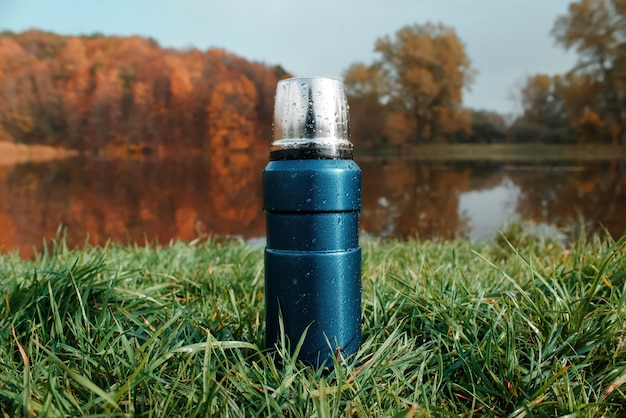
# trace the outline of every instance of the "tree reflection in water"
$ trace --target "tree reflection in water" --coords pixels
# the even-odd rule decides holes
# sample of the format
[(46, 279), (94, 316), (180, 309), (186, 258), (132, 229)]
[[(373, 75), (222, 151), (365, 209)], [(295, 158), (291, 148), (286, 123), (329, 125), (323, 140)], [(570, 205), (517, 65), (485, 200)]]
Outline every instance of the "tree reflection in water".
[(553, 223), (561, 227), (573, 226), (579, 218), (583, 219), (590, 231), (600, 231), (605, 228), (613, 237), (617, 238), (626, 232), (626, 162), (625, 161), (579, 163), (566, 166), (553, 165), (548, 171), (530, 170), (519, 177), (518, 182), (523, 192), (518, 202), (517, 210), (521, 217), (539, 222)]

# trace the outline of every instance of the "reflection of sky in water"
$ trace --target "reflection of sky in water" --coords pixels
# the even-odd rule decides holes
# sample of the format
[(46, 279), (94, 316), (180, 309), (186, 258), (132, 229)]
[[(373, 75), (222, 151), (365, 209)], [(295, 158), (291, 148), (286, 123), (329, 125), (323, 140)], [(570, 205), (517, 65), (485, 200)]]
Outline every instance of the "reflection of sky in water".
[(520, 188), (513, 183), (508, 177), (504, 177), (500, 183), (493, 188), (482, 190), (466, 192), (460, 194), (458, 212), (460, 217), (468, 223), (468, 231), (467, 237), (472, 240), (483, 241), (490, 238), (507, 222), (520, 219), (515, 210), (517, 202), (520, 192)]
[[(390, 207), (390, 202), (384, 197), (380, 197), (377, 202), (378, 207), (383, 209), (388, 210), (388, 216), (380, 216), (381, 222), (383, 226), (377, 236), (381, 238), (386, 238), (393, 237), (396, 232), (397, 228), (397, 217), (400, 215), (396, 207)], [(365, 236), (367, 240), (370, 236)]]

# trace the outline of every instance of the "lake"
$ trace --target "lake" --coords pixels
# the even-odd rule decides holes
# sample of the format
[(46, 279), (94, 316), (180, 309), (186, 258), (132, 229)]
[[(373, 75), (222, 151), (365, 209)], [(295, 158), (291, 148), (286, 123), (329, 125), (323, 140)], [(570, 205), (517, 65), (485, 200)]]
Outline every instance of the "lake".
[[(27, 163), (0, 166), (0, 251), (19, 250), (22, 256), (28, 257), (42, 248), (42, 239), (54, 238), (60, 225), (64, 226), (70, 246), (82, 245), (85, 241), (101, 245), (110, 240), (121, 242), (168, 242), (173, 239), (191, 240), (211, 236), (233, 235), (261, 244), (265, 233), (265, 221), (262, 209), (261, 173), (268, 156), (234, 153), (218, 158), (195, 157), (164, 159), (106, 159), (79, 157), (49, 162)], [(382, 158), (356, 158), (363, 172), (363, 205), (361, 224), (361, 238), (464, 237), (478, 241), (490, 240), (507, 221), (528, 221), (531, 227), (567, 241), (575, 233), (578, 220), (583, 219), (588, 231), (607, 231), (616, 238), (626, 231), (626, 161), (550, 162), (427, 161), (394, 157)]]

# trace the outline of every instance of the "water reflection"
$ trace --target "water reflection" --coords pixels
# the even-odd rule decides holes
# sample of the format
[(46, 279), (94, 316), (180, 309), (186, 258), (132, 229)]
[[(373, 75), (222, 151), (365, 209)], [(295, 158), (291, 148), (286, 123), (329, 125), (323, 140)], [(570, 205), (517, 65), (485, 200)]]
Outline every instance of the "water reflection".
[(568, 166), (554, 166), (546, 170), (531, 169), (520, 173), (517, 182), (524, 193), (518, 201), (517, 210), (522, 218), (562, 225), (570, 223), (580, 216), (587, 221), (588, 228), (596, 230), (604, 228), (616, 238), (626, 232), (626, 161), (607, 163), (580, 163)]
[(75, 159), (47, 164), (26, 164), (14, 166), (0, 175), (0, 192), (3, 197), (0, 207), (0, 249), (18, 248), (24, 256), (33, 254), (33, 246), (41, 247), (42, 237), (53, 238), (60, 223), (66, 227), (68, 240), (71, 245), (81, 244), (88, 235), (90, 243), (103, 244), (109, 239), (122, 242), (168, 241), (174, 238), (188, 240), (213, 234), (236, 234), (246, 237), (264, 235), (264, 225), (259, 174), (266, 162), (242, 153), (213, 159), (133, 161), (85, 159)]
[(467, 237), (478, 241), (494, 235), (500, 226), (508, 222), (520, 219), (516, 207), (521, 192), (520, 188), (512, 181), (507, 174), (500, 181), (500, 183), (492, 187), (469, 191), (462, 193), (460, 199), (458, 212), (467, 224)]
[(437, 236), (448, 238), (464, 233), (466, 226), (458, 215), (459, 199), (462, 192), (469, 190), (470, 186), (471, 170), (470, 166), (433, 164), (404, 160), (393, 160), (383, 161), (374, 160), (358, 162), (363, 172), (364, 183), (363, 188), (363, 208), (361, 220), (361, 227), (367, 235), (386, 238), (391, 237), (406, 238), (410, 236), (428, 237)]
[[(81, 245), (88, 235), (90, 243), (103, 244), (109, 239), (123, 242), (168, 241), (174, 238), (189, 240), (210, 235), (234, 234), (248, 239), (265, 235), (264, 216), (262, 212), (261, 173), (267, 161), (266, 155), (235, 154), (215, 155), (208, 160), (202, 158), (137, 161), (86, 159), (77, 158), (40, 164), (32, 163), (0, 167), (0, 250), (19, 249), (23, 256), (32, 256), (34, 247), (41, 248), (42, 238), (53, 238), (59, 224), (66, 226), (69, 245)], [(457, 163), (421, 162), (398, 159), (365, 159), (358, 162), (364, 172), (362, 225), (363, 237), (444, 237), (465, 236), (476, 240), (490, 237), (506, 220), (519, 219), (563, 227), (583, 216), (596, 231), (603, 225), (615, 238), (626, 232), (626, 180), (624, 163), (575, 163), (555, 165), (514, 165), (472, 162)]]

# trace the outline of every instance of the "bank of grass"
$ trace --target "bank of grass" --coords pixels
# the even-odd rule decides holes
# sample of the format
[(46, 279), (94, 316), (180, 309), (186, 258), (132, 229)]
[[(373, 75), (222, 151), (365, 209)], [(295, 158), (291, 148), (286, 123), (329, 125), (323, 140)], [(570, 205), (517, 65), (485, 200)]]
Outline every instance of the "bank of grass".
[(360, 152), (359, 157), (365, 160), (369, 158), (395, 158), (399, 157), (416, 160), (439, 161), (483, 161), (506, 162), (574, 161), (597, 161), (626, 160), (626, 146), (615, 146), (608, 144), (588, 144), (576, 145), (554, 144), (528, 144), (510, 143), (486, 144), (480, 143), (458, 144), (448, 144), (432, 143), (400, 147), (387, 147), (369, 151), (365, 150)]
[[(0, 409), (5, 416), (364, 416), (597, 416), (614, 417), (626, 415), (626, 358), (626, 240), (580, 242), (570, 248), (517, 233), (490, 246), (475, 246), (465, 241), (368, 242), (364, 244), (363, 277), (363, 346), (349, 365), (342, 361), (329, 373), (299, 364), (282, 346), (273, 354), (263, 350), (263, 251), (240, 242), (214, 241), (157, 247), (119, 246), (67, 250), (61, 240), (35, 260), (23, 260), (11, 255), (0, 256), (0, 281), (4, 292), (0, 306)], [(275, 367), (275, 357), (283, 358), (284, 368)]]

